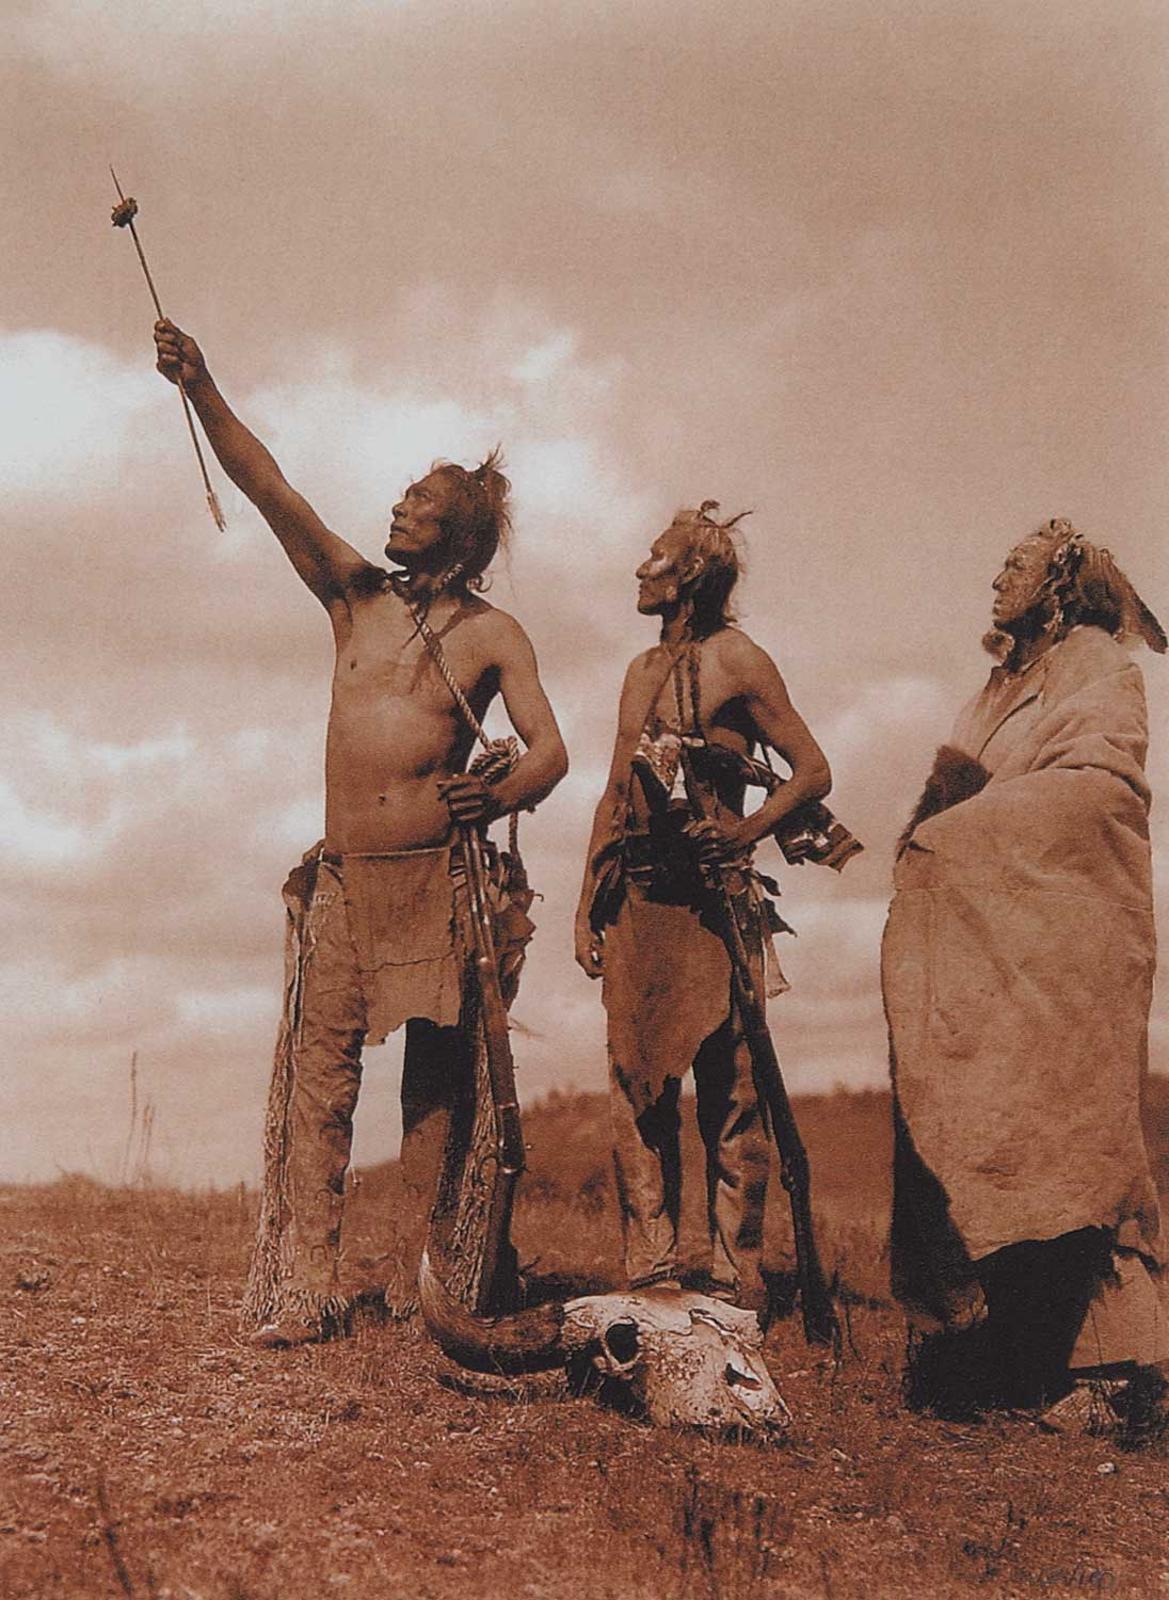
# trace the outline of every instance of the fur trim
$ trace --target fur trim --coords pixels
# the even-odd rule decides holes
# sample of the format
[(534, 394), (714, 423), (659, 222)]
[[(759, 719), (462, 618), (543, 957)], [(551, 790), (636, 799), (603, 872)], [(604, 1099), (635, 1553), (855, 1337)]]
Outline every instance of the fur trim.
[(918, 826), (928, 819), (978, 794), (990, 779), (991, 773), (982, 763), (953, 746), (943, 745), (937, 751), (933, 767), (927, 779), (922, 793), (898, 842), (896, 854), (900, 858)]

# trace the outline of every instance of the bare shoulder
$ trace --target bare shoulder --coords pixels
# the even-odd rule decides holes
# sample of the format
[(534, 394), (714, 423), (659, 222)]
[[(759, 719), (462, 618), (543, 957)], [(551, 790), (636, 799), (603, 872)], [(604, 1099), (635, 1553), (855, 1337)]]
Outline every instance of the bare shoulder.
[(626, 668), (622, 683), (621, 695), (623, 701), (642, 692), (645, 686), (652, 680), (657, 680), (657, 665), (660, 653), (654, 648), (649, 648), (635, 656)]
[(647, 676), (658, 657), (659, 652), (655, 647), (651, 647), (637, 654), (630, 662), (626, 670), (624, 682), (628, 686), (634, 685)]
[(719, 666), (740, 681), (751, 683), (778, 675), (778, 669), (772, 657), (744, 631), (736, 626), (728, 626), (712, 636), (710, 643), (714, 646)]
[(516, 618), (477, 595), (472, 595), (464, 603), (467, 613), (467, 625), (472, 628), (479, 648), (492, 663), (500, 666), (532, 657), (532, 645), (526, 630)]
[(620, 693), (618, 713), (618, 738), (639, 732), (644, 723), (655, 690), (661, 687), (661, 676), (657, 668), (658, 650), (651, 648), (640, 653), (631, 660), (625, 672)]

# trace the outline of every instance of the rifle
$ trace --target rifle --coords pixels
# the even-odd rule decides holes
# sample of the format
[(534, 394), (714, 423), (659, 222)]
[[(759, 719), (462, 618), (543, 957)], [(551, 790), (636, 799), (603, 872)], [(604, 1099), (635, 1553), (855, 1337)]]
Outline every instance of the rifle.
[[(758, 1091), (765, 1102), (781, 1163), (781, 1180), (788, 1193), (793, 1225), (804, 1332), (808, 1343), (831, 1345), (838, 1354), (842, 1343), (840, 1327), (823, 1272), (814, 1235), (810, 1188), (810, 1166), (767, 1023), (765, 1004), (756, 987), (734, 897), (717, 865), (703, 864), (703, 876), (719, 913), (720, 931), (731, 965), (733, 994), (743, 1022)], [(698, 821), (707, 820), (705, 802), (694, 772), (690, 751), (683, 740), (680, 761), (689, 808)]]
[[(496, 1176), (490, 1186), (482, 1261), (474, 1309), (479, 1316), (499, 1310), (497, 1300), (512, 1300), (516, 1275), (515, 1254), (509, 1238), (516, 1186), (526, 1164), (506, 1004), (501, 989), (481, 829), (473, 823), (458, 827), (465, 865), (474, 960), (495, 1131), (495, 1150), (486, 1160), (495, 1162)], [(519, 757), (515, 738), (490, 741), (449, 664), (439, 639), (429, 625), (423, 608), (415, 603), (407, 586), (390, 577), (389, 584), (406, 605), (424, 643), (469, 728), (484, 749), (471, 768), (490, 784), (502, 778)], [(513, 868), (518, 859), (517, 815), (511, 814), (510, 839)], [(448, 582), (461, 569), (454, 567), (445, 575)]]
[(459, 828), (465, 862), (475, 967), (496, 1136), (494, 1156), (496, 1175), (490, 1189), (481, 1275), (474, 1310), (481, 1315), (496, 1310), (496, 1295), (509, 1274), (503, 1269), (505, 1256), (510, 1250), (510, 1229), (516, 1188), (526, 1163), (506, 1005), (502, 996), (487, 885), (482, 836), (474, 824)]

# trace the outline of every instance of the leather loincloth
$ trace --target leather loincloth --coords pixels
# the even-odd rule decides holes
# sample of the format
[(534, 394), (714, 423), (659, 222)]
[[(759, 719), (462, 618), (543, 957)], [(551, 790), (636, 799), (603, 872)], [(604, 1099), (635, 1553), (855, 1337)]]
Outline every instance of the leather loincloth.
[[(635, 1105), (642, 1110), (660, 1095), (668, 1078), (685, 1076), (703, 1042), (733, 1015), (732, 965), (721, 934), (716, 906), (694, 878), (677, 870), (645, 871), (641, 838), (626, 836), (621, 860), (612, 863), (597, 894), (607, 901), (595, 924), (604, 935), (603, 992), (611, 1060)], [(767, 902), (752, 875), (742, 874), (747, 884), (739, 901), (758, 991), (773, 996), (789, 988), (774, 956)]]
[(367, 1044), (378, 1044), (410, 1018), (426, 1018), (443, 1027), (457, 1024), (462, 1007), (465, 946), (457, 910), (451, 846), (382, 854), (346, 854), (322, 859), (338, 868), (367, 1011)]
[[(446, 1027), (460, 1022), (472, 934), (466, 923), (469, 912), (460, 847), (448, 845), (390, 853), (332, 854), (317, 845), (291, 875), (283, 893), (303, 950), (307, 929), (307, 912), (321, 867), (335, 875), (342, 892), (367, 1014), (366, 1044), (378, 1045), (410, 1018), (424, 1018)], [(533, 925), (526, 914), (533, 897), (525, 882), (508, 881), (504, 859), (487, 844), (488, 893), (504, 1000), (513, 999)]]

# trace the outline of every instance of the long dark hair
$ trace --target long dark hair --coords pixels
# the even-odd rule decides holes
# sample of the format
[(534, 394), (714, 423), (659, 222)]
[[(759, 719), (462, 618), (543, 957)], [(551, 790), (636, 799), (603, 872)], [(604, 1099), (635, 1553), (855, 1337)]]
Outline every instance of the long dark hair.
[(501, 450), (497, 445), (477, 468), (470, 470), (456, 464), (439, 461), (430, 470), (441, 476), (451, 491), (450, 505), (440, 522), (447, 540), (450, 561), (461, 568), (455, 584), (471, 590), (483, 590), (487, 585), (487, 570), (501, 546), (506, 546), (511, 532), (511, 519), (508, 501), (511, 485), (504, 473)]
[(687, 554), (702, 558), (702, 568), (684, 591), (691, 607), (690, 631), (693, 637), (702, 639), (735, 622), (736, 616), (731, 607), (733, 593), (745, 569), (743, 557), (730, 531), (750, 512), (741, 512), (724, 522), (718, 522), (709, 514), (719, 510), (719, 502), (707, 499), (698, 509), (677, 512), (672, 526), (683, 528), (688, 534)]

